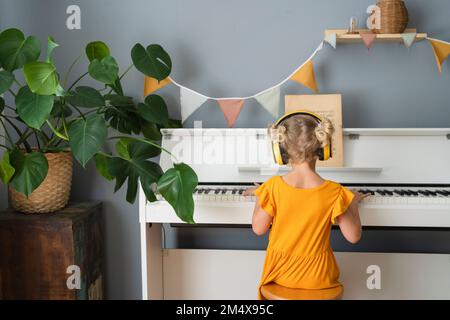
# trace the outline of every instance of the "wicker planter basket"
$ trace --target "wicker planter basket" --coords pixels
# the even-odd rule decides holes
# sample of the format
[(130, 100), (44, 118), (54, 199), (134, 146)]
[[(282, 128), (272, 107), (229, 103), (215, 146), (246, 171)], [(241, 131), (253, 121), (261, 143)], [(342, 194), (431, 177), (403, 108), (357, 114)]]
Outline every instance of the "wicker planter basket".
[(380, 29), (375, 29), (374, 32), (377, 33), (382, 34), (403, 33), (407, 27), (409, 19), (408, 12), (404, 1), (400, 0), (381, 0), (377, 2), (377, 4), (381, 11), (381, 22)]
[(15, 210), (26, 213), (50, 213), (61, 209), (65, 207), (69, 199), (72, 181), (73, 161), (72, 153), (68, 152), (61, 152), (57, 153), (45, 153), (49, 167), (47, 176), (42, 183), (28, 198), (11, 187), (9, 187), (10, 203)]

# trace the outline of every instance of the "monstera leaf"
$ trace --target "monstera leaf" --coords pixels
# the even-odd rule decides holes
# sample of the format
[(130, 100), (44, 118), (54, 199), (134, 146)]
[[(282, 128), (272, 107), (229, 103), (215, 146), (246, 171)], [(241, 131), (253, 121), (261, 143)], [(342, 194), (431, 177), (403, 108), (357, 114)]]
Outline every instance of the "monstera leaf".
[(116, 146), (119, 156), (108, 159), (108, 171), (116, 180), (115, 191), (119, 190), (127, 179), (128, 179), (126, 200), (132, 204), (136, 198), (138, 187), (138, 182), (140, 181), (145, 194), (147, 198), (152, 201), (157, 200), (152, 189), (152, 184), (156, 183), (163, 173), (159, 165), (147, 159), (160, 155), (160, 149), (142, 141), (129, 139), (121, 139)]
[(55, 41), (52, 37), (48, 37), (47, 48), (47, 55), (46, 62), (51, 63), (52, 63), (52, 53), (55, 48), (59, 47), (59, 44), (55, 42)]
[(138, 112), (145, 120), (161, 125), (166, 126), (169, 118), (166, 104), (162, 97), (155, 95), (148, 95), (145, 100), (145, 103), (138, 103)]
[(39, 95), (32, 92), (30, 90), (28, 87), (22, 87), (18, 92), (15, 100), (17, 113), (18, 113), (20, 118), (29, 126), (36, 129), (40, 129), (44, 122), (48, 119), (53, 107), (54, 97), (50, 95)]
[(98, 107), (105, 106), (105, 100), (101, 94), (95, 89), (90, 87), (84, 86), (80, 86), (75, 89), (75, 91), (70, 92), (70, 95), (66, 97), (67, 103), (80, 107), (90, 108), (94, 108)]
[(0, 179), (4, 184), (8, 184), (10, 180), (13, 176), (15, 171), (14, 167), (11, 165), (10, 160), (9, 153), (10, 152), (6, 151), (3, 156), (3, 158), (0, 163)]
[(104, 42), (99, 41), (95, 41), (90, 43), (86, 46), (85, 52), (90, 62), (96, 59), (100, 61), (104, 58), (110, 55), (110, 51), (108, 47)]
[(38, 38), (31, 36), (26, 39), (24, 35), (19, 29), (7, 29), (0, 34), (0, 64), (5, 70), (12, 71), (22, 68), (27, 63), (37, 60), (40, 56), (41, 46)]
[(110, 126), (122, 133), (130, 134), (132, 133), (139, 134), (141, 126), (141, 120), (134, 105), (133, 100), (131, 97), (116, 95), (105, 95), (106, 102), (109, 107), (105, 112), (105, 118), (107, 122), (108, 120)]
[(61, 89), (59, 85), (58, 76), (55, 66), (49, 62), (45, 62), (35, 61), (26, 64), (23, 69), (26, 82), (33, 93), (44, 95), (51, 95), (59, 93)]
[(16, 148), (10, 155), (11, 164), (15, 170), (15, 174), (9, 184), (17, 191), (28, 197), (44, 180), (48, 172), (48, 163), (46, 157), (41, 152), (33, 152), (25, 154)]
[(168, 77), (171, 71), (172, 63), (170, 57), (166, 51), (159, 45), (154, 44), (150, 45), (145, 49), (141, 44), (137, 44), (132, 48), (131, 55), (133, 63), (138, 70), (144, 74), (148, 76), (156, 79), (161, 81)]
[(12, 73), (8, 71), (2, 70), (0, 72), (0, 95), (7, 91), (11, 86), (14, 80), (14, 77)]
[(195, 223), (193, 218), (194, 210), (193, 192), (198, 183), (198, 177), (191, 167), (183, 163), (174, 164), (174, 167), (165, 172), (158, 182), (158, 190), (174, 209), (180, 219), (188, 223)]
[(108, 56), (100, 60), (95, 59), (90, 62), (88, 69), (89, 73), (92, 78), (105, 84), (111, 85), (115, 83), (118, 78), (119, 67), (115, 59), (111, 56)]
[(105, 120), (100, 115), (92, 114), (85, 118), (78, 119), (72, 123), (70, 125), (68, 129), (69, 137), (69, 142), (72, 152), (79, 163), (84, 167), (85, 167), (88, 161), (98, 152), (99, 152), (107, 137), (107, 128)]
[(95, 156), (95, 163), (97, 171), (106, 179), (108, 180), (112, 180), (115, 178), (109, 173), (108, 168), (108, 161), (109, 157), (106, 155), (101, 153), (97, 153)]

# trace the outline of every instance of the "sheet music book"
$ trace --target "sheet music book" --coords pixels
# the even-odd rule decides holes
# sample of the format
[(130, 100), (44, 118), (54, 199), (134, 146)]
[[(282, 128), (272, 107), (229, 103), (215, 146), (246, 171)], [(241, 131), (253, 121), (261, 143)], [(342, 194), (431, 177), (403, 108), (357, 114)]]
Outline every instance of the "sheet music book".
[(342, 96), (339, 94), (328, 94), (324, 95), (285, 95), (285, 113), (287, 113), (299, 110), (307, 110), (328, 118), (333, 124), (335, 128), (335, 132), (332, 137), (332, 158), (326, 161), (318, 161), (317, 166), (320, 167), (344, 167), (343, 137), (342, 122)]

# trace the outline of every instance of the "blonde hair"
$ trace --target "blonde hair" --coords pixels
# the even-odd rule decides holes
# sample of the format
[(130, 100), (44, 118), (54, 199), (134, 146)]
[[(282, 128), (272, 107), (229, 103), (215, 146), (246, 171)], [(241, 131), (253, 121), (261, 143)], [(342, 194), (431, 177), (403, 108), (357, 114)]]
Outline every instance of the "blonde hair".
[(324, 117), (320, 123), (314, 118), (312, 116), (299, 114), (288, 118), (281, 123), (276, 128), (273, 126), (269, 127), (269, 135), (272, 140), (279, 143), (283, 158), (287, 160), (290, 163), (295, 163), (308, 162), (317, 158), (319, 149), (324, 147), (330, 143), (332, 135), (334, 132), (334, 127), (331, 121)]

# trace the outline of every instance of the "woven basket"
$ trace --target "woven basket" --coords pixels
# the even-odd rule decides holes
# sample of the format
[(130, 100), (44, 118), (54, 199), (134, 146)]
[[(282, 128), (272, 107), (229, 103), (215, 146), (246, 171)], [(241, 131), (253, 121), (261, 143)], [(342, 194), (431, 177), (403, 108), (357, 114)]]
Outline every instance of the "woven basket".
[(17, 211), (25, 213), (49, 213), (57, 211), (65, 207), (69, 199), (72, 181), (73, 161), (72, 153), (68, 152), (61, 152), (57, 153), (46, 153), (45, 156), (47, 159), (49, 167), (47, 176), (42, 183), (28, 198), (24, 195), (18, 192), (9, 185), (10, 204)]
[(403, 33), (407, 27), (409, 19), (408, 12), (406, 7), (404, 1), (400, 0), (380, 0), (377, 4), (381, 11), (381, 22), (380, 29), (375, 29), (374, 32), (381, 34)]

